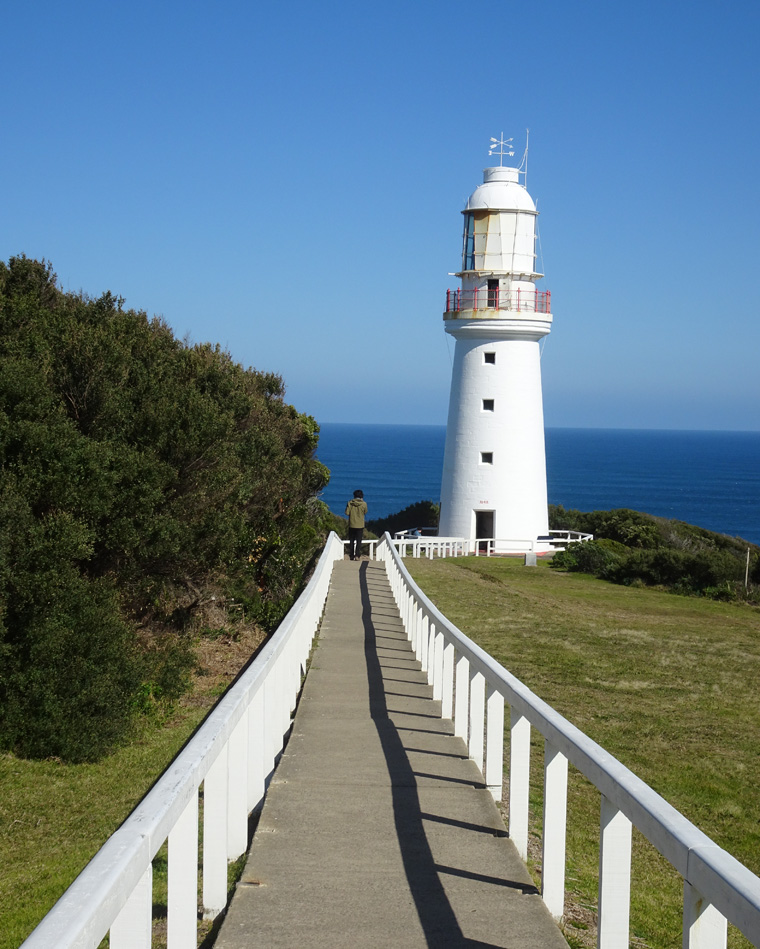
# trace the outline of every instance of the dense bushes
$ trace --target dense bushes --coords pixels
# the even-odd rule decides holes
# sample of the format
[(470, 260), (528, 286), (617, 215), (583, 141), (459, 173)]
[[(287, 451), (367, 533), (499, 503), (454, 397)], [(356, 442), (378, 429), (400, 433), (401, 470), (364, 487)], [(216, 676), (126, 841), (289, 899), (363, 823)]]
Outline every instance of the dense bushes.
[(606, 577), (610, 569), (619, 562), (620, 557), (618, 553), (602, 542), (596, 541), (589, 541), (584, 543), (571, 545), (566, 550), (556, 553), (550, 562), (552, 567), (584, 572)]
[(384, 518), (367, 520), (367, 529), (379, 536), (388, 531), (391, 535), (402, 530), (412, 530), (416, 528), (437, 528), (440, 510), (440, 505), (430, 501), (420, 501), (408, 506), (399, 512)]
[(50, 265), (20, 257), (0, 266), (0, 746), (27, 755), (54, 755), (76, 761), (97, 756), (126, 734), (135, 711), (158, 698), (171, 699), (183, 690), (192, 661), (188, 629), (212, 582), (217, 588), (236, 591), (251, 617), (271, 626), (279, 620), (320, 541), (326, 509), (315, 497), (328, 475), (313, 455), (319, 433), (315, 422), (284, 403), (280, 377), (244, 369), (217, 346), (182, 344), (163, 321), (123, 308), (123, 301), (108, 292), (97, 300), (60, 291)]
[(760, 582), (760, 561), (757, 548), (738, 538), (731, 538), (683, 522), (661, 518), (626, 509), (586, 513), (550, 506), (550, 524), (553, 529), (578, 530), (595, 534), (595, 541), (572, 546), (552, 559), (553, 567), (586, 572), (619, 583), (640, 583), (663, 586), (678, 592), (703, 594), (724, 599), (753, 593), (743, 590), (747, 551), (750, 547), (750, 579)]

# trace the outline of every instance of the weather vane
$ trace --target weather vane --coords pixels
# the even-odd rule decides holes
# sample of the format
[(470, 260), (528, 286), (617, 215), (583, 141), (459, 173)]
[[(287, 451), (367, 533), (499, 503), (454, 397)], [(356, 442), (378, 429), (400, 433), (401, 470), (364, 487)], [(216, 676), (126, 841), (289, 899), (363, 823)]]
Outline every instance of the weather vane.
[(500, 168), (503, 164), (503, 158), (505, 155), (509, 157), (514, 156), (513, 144), (513, 136), (505, 140), (502, 131), (500, 139), (491, 137), (491, 145), (489, 149), (489, 156), (496, 154), (500, 156)]

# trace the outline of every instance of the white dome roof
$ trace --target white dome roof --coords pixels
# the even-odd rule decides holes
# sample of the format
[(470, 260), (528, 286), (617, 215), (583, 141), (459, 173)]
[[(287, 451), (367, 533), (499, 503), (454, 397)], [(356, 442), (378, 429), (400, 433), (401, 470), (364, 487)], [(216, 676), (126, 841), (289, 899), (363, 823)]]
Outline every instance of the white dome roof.
[(511, 167), (496, 167), (484, 169), (484, 182), (470, 195), (463, 213), (476, 210), (518, 210), (535, 212), (535, 205), (527, 191), (519, 182), (519, 170)]

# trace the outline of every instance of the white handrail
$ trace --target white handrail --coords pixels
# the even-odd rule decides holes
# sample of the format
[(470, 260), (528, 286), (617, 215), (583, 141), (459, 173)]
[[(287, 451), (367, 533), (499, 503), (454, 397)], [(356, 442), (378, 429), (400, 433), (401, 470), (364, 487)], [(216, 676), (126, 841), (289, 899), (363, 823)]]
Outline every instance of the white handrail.
[(308, 585), (254, 661), (208, 715), (204, 723), (121, 827), (115, 832), (23, 944), (23, 949), (95, 949), (110, 930), (110, 949), (150, 949), (151, 861), (167, 838), (169, 844), (168, 948), (196, 944), (198, 867), (198, 790), (204, 781), (204, 843), (203, 900), (205, 917), (214, 918), (226, 906), (227, 862), (246, 851), (248, 814), (259, 806), (278, 755), (282, 749), (310, 649), (324, 607), (334, 561), (343, 559), (343, 543), (332, 532)]
[[(361, 554), (361, 546), (368, 546), (368, 556), (370, 560), (375, 559), (374, 553), (376, 545), (380, 542), (377, 538), (371, 539), (361, 539), (359, 547)], [(342, 540), (344, 551), (351, 542), (348, 540)]]
[(553, 540), (564, 540), (570, 542), (585, 542), (594, 540), (594, 534), (575, 530), (570, 530), (550, 529), (548, 533)]
[[(442, 714), (453, 716), (455, 733), (466, 740), (472, 758), (482, 761), (483, 727), (483, 689), (477, 678), (485, 679), (485, 782), (497, 800), (501, 799), (504, 712), (493, 696), (498, 693), (511, 709), (509, 833), (524, 859), (527, 853), (530, 728), (535, 727), (546, 739), (542, 896), (556, 919), (563, 914), (567, 763), (572, 763), (602, 794), (599, 900), (600, 946), (627, 949), (630, 876), (631, 825), (635, 826), (684, 878), (684, 949), (725, 949), (727, 920), (739, 928), (755, 946), (760, 946), (760, 878), (716, 844), (643, 781), (531, 691), (448, 620), (423, 593), (410, 576), (388, 533), (377, 547), (377, 558), (383, 561), (410, 640), (442, 706)], [(430, 656), (444, 656), (444, 662), (428, 661)]]
[[(446, 537), (434, 535), (414, 535), (399, 530), (390, 541), (402, 557), (410, 555), (415, 558), (423, 556), (430, 558), (436, 557), (469, 556), (491, 556), (497, 553), (523, 554), (527, 552), (536, 552), (539, 538), (480, 538)], [(569, 530), (549, 530), (547, 538), (553, 550), (563, 549), (558, 545), (587, 542), (595, 539), (593, 534)], [(540, 549), (546, 553), (545, 543)]]

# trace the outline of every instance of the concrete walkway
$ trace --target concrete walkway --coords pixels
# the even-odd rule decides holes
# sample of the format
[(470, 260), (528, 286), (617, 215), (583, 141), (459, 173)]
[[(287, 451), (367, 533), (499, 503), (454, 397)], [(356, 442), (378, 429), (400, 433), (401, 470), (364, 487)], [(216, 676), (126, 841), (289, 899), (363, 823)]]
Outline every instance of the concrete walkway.
[(216, 949), (296, 949), (464, 947), (568, 948), (505, 832), (504, 825), (479, 772), (438, 707), (410, 649), (381, 563), (344, 561), (336, 563), (320, 635), (288, 745), (272, 780), (243, 875), (216, 943)]

